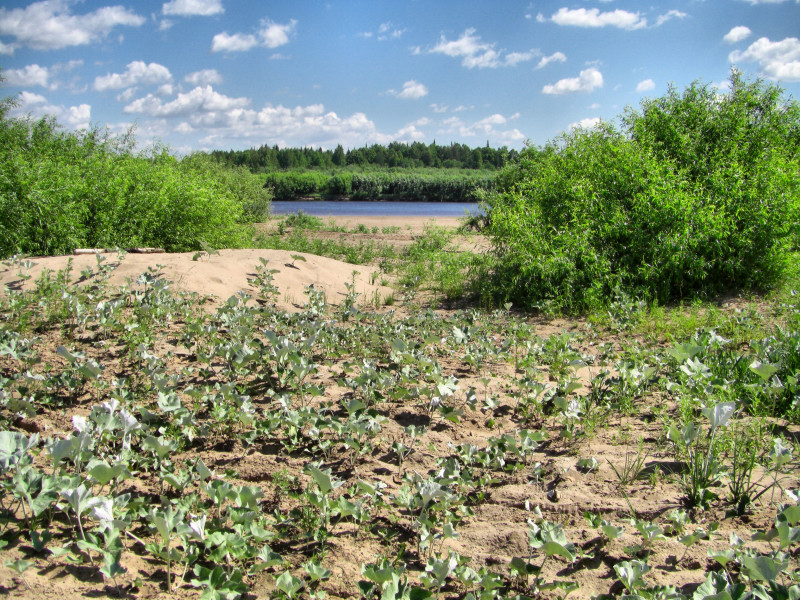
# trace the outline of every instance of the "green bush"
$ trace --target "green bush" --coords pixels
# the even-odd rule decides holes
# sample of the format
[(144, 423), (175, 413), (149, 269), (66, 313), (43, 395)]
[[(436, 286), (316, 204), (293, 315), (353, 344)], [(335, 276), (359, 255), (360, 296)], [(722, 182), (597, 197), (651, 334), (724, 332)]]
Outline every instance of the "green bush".
[(527, 148), (517, 164), (506, 168), (497, 179), (500, 191), (487, 201), (494, 254), (486, 291), (498, 301), (512, 301), (517, 305), (575, 312), (606, 303), (618, 292), (661, 303), (696, 295), (707, 296), (733, 288), (758, 289), (775, 285), (782, 273), (788, 252), (797, 239), (797, 210), (800, 205), (798, 182), (800, 114), (797, 104), (783, 99), (780, 89), (761, 81), (747, 82), (734, 70), (729, 93), (720, 96), (713, 88), (695, 83), (680, 96), (674, 89), (662, 98), (643, 102), (641, 113), (629, 110), (623, 119), (623, 130), (610, 124), (566, 134), (542, 148)]
[(64, 132), (54, 120), (9, 119), (4, 113), (0, 125), (0, 257), (16, 254), (50, 255), (68, 253), (77, 247), (111, 247), (156, 246), (171, 251), (187, 251), (204, 247), (234, 247), (247, 243), (249, 233), (245, 223), (269, 210), (269, 197), (249, 173), (228, 170), (207, 158), (192, 156), (180, 161), (165, 151), (156, 150), (147, 155), (134, 155), (132, 135), (116, 138), (98, 130), (75, 133)]

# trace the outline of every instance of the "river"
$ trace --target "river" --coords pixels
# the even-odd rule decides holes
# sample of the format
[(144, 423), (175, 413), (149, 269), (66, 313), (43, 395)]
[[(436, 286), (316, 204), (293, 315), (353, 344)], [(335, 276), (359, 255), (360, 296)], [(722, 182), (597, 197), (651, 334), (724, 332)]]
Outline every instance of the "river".
[(444, 217), (464, 217), (467, 213), (478, 214), (482, 212), (476, 203), (421, 202), (381, 201), (327, 201), (323, 200), (315, 201), (297, 200), (299, 201), (273, 201), (271, 205), (273, 214), (278, 215), (301, 212), (306, 214), (323, 217), (330, 216), (387, 216)]

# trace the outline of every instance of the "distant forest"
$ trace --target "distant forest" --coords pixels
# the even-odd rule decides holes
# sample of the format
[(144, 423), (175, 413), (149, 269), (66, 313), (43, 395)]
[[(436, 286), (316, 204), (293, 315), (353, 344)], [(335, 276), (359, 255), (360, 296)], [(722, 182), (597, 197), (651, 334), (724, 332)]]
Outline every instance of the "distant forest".
[(435, 141), (428, 145), (418, 142), (410, 144), (393, 142), (386, 146), (376, 144), (346, 151), (340, 144), (333, 150), (306, 148), (282, 148), (264, 145), (256, 149), (222, 151), (218, 150), (211, 153), (217, 159), (232, 166), (247, 167), (252, 173), (267, 173), (281, 170), (336, 169), (352, 166), (357, 168), (374, 167), (468, 169), (497, 170), (519, 157), (518, 151), (504, 147), (495, 149), (488, 146), (473, 148), (463, 144), (437, 145)]

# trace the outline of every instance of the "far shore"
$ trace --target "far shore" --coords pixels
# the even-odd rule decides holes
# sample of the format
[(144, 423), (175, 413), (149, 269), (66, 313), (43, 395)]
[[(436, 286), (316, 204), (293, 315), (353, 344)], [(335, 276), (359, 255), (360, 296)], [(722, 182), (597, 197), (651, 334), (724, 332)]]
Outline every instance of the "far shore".
[[(425, 226), (432, 224), (439, 227), (456, 228), (462, 224), (464, 217), (434, 217), (412, 216), (376, 216), (348, 215), (328, 216), (320, 215), (319, 217), (326, 223), (332, 222), (338, 227), (344, 227), (351, 229), (359, 225), (363, 225), (369, 228), (400, 227), (401, 230), (409, 230), (415, 233), (422, 232)], [(279, 214), (276, 218), (283, 216)]]

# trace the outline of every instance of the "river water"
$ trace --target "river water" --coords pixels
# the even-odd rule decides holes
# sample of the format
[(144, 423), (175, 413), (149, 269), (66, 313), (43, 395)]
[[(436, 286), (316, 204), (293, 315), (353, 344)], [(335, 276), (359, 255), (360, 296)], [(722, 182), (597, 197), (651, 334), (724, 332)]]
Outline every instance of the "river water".
[(278, 215), (301, 212), (306, 214), (323, 217), (330, 216), (390, 216), (441, 217), (464, 217), (467, 213), (478, 214), (482, 212), (476, 203), (421, 202), (377, 201), (309, 201), (300, 200), (296, 201), (273, 201), (271, 205), (273, 214)]

